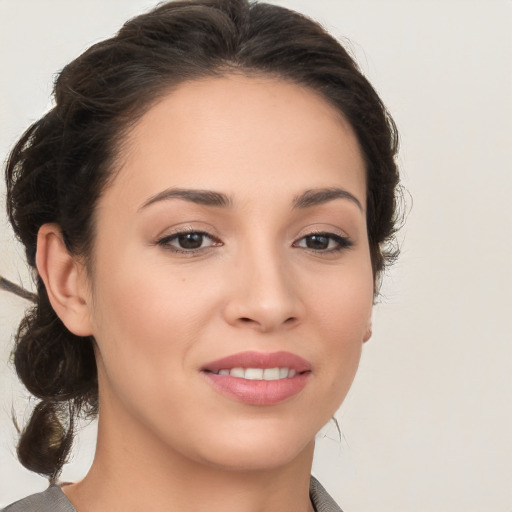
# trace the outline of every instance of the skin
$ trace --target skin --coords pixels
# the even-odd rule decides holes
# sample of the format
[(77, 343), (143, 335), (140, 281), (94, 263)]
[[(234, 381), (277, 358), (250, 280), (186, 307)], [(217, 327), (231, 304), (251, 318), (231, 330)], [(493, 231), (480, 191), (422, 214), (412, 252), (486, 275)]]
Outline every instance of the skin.
[[(315, 435), (340, 406), (355, 376), (363, 342), (369, 338), (373, 297), (373, 280), (366, 227), (366, 188), (364, 162), (353, 130), (341, 115), (320, 96), (303, 87), (270, 78), (236, 75), (185, 83), (150, 109), (135, 126), (124, 143), (120, 170), (97, 204), (93, 267), (87, 271), (80, 261), (67, 253), (57, 225), (44, 225), (39, 234), (37, 262), (54, 308), (71, 332), (95, 336), (100, 396), (98, 443), (94, 464), (83, 481), (63, 488), (79, 512), (107, 510), (312, 511), (308, 491)], [(303, 391), (273, 406), (249, 405), (219, 394), (199, 371), (205, 363), (245, 350), (293, 352), (310, 362), (313, 370)], [(232, 203), (229, 207), (205, 205), (181, 198), (154, 199), (168, 189), (212, 190), (226, 195)], [(292, 208), (293, 200), (308, 190), (340, 188), (356, 198), (336, 197), (308, 207)], [(170, 236), (183, 229), (210, 233), (199, 249), (185, 253)], [(328, 247), (316, 251), (308, 247), (312, 232), (330, 233), (350, 240), (352, 245), (341, 249), (334, 238), (328, 238)]]

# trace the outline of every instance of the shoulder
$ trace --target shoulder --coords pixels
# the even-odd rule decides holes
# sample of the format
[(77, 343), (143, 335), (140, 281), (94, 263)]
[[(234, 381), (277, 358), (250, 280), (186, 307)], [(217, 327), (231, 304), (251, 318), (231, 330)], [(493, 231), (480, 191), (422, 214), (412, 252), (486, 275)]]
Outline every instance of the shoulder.
[(59, 486), (52, 486), (43, 492), (34, 494), (20, 500), (4, 508), (1, 512), (77, 512), (62, 491)]
[(341, 508), (337, 504), (320, 483), (311, 475), (310, 484), (310, 497), (316, 512), (342, 512)]

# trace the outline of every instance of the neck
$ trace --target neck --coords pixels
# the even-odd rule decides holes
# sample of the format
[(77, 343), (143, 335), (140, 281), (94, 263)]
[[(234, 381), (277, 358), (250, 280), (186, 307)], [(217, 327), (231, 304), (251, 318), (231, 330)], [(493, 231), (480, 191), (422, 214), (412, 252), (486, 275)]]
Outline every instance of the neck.
[(309, 512), (313, 510), (309, 497), (309, 481), (313, 455), (314, 441), (310, 442), (294, 459), (276, 467), (251, 469), (237, 468), (224, 468), (191, 459), (167, 446), (145, 430), (144, 426), (127, 421), (118, 410), (116, 423), (102, 416), (100, 407), (97, 450), (93, 464), (87, 476), (79, 483), (66, 486), (63, 490), (78, 512), (97, 512), (107, 510), (112, 512), (137, 510), (190, 512), (207, 510), (211, 512)]

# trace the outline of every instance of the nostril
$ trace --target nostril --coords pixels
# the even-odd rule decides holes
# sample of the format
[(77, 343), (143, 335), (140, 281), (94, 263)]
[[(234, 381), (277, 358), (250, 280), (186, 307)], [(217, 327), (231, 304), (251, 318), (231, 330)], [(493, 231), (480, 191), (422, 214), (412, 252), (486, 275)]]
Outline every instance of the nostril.
[[(242, 323), (251, 324), (256, 323), (256, 324), (260, 323), (251, 318), (247, 317), (240, 317), (239, 320)], [(282, 323), (285, 324), (292, 324), (298, 319), (295, 317), (289, 317)]]

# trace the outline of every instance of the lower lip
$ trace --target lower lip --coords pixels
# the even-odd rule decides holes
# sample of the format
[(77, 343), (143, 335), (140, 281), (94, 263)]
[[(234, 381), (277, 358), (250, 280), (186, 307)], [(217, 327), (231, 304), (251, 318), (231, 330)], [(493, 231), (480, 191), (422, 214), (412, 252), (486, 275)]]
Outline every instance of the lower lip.
[(214, 388), (229, 397), (241, 402), (252, 405), (274, 405), (282, 402), (298, 394), (306, 385), (310, 372), (295, 375), (295, 377), (276, 380), (251, 380), (225, 375), (221, 375), (210, 372), (203, 372), (208, 381), (212, 384)]

